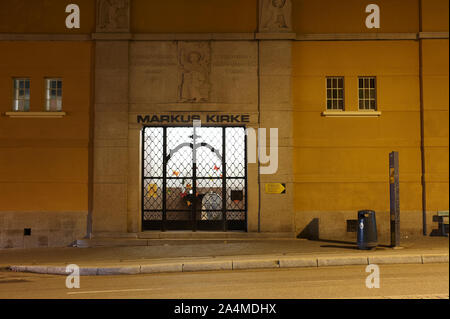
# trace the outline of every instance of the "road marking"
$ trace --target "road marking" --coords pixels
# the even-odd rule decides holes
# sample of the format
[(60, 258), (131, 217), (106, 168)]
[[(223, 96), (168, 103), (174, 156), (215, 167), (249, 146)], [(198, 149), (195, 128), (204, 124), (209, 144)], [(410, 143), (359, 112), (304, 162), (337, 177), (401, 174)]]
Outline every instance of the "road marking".
[[(148, 291), (167, 290), (167, 286), (166, 288), (153, 288), (131, 289), (109, 290), (87, 291), (68, 292), (67, 295), (71, 295), (92, 294), (111, 293), (132, 292), (144, 292)], [(300, 281), (300, 283), (319, 283), (340, 282), (344, 282), (347, 280), (307, 280), (305, 281)], [(235, 285), (231, 285), (227, 284), (229, 285), (222, 285), (214, 286), (214, 288), (224, 288), (235, 287)]]
[(383, 298), (390, 299), (449, 299), (449, 295), (448, 294), (444, 295), (436, 295), (430, 294), (432, 295), (410, 295), (392, 296), (385, 297)]
[(161, 290), (165, 288), (144, 288), (142, 289), (129, 289), (115, 290), (111, 290), (91, 291), (73, 292), (69, 292), (66, 294), (71, 295), (88, 294), (92, 294), (111, 293), (130, 292), (137, 292), (150, 291)]
[(371, 297), (373, 296), (363, 297), (359, 297), (343, 298), (346, 299), (449, 299), (449, 294), (429, 294), (425, 295), (408, 295), (388, 296), (377, 296)]

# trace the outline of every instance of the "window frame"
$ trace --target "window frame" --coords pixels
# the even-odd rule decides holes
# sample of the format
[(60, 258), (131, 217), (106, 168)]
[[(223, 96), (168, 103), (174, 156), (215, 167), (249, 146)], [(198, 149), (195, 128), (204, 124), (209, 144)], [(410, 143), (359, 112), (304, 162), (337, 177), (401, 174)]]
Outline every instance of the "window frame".
[[(345, 94), (345, 76), (326, 76), (325, 79), (325, 93), (326, 91), (325, 97), (326, 101), (325, 106), (326, 111), (345, 112), (346, 108), (345, 101), (346, 103)], [(342, 79), (342, 108), (328, 108), (328, 100), (329, 102), (328, 93), (328, 89), (329, 91), (328, 85), (328, 81), (329, 79), (333, 80), (334, 79)], [(334, 89), (333, 87), (329, 90), (333, 91), (334, 90), (339, 90), (339, 88)], [(337, 100), (333, 100), (333, 98), (332, 97), (331, 101), (340, 101), (339, 98)]]
[[(61, 77), (45, 77), (44, 80), (45, 85), (44, 86), (44, 95), (45, 99), (44, 106), (46, 112), (62, 112), (63, 104), (63, 78)], [(55, 110), (51, 110), (51, 108), (50, 104), (52, 100), (55, 100), (57, 104), (59, 99), (60, 101), (60, 107)], [(59, 89), (57, 84), (55, 89), (51, 87), (51, 82), (53, 81), (60, 81), (61, 83), (61, 89), (60, 87)], [(56, 91), (56, 99), (52, 99), (50, 94), (48, 93), (53, 89), (57, 90)], [(60, 90), (61, 95), (62, 96), (58, 97), (58, 92)]]
[[(13, 91), (12, 108), (13, 112), (30, 112), (31, 102), (31, 78), (29, 77), (13, 77), (12, 79), (13, 83), (12, 90)], [(20, 88), (20, 81), (28, 82), (28, 86), (30, 87), (26, 88), (26, 84), (24, 84), (25, 96), (25, 98), (20, 98), (19, 94)], [(18, 107), (16, 107), (18, 101), (22, 101), (26, 102), (22, 110)], [(26, 98), (26, 90), (28, 90), (28, 98)], [(18, 85), (18, 87), (16, 87), (16, 82)]]
[[(358, 76), (357, 81), (357, 89), (358, 111), (361, 112), (377, 112), (378, 110), (378, 89), (377, 76), (369, 75), (364, 75), (362, 76)], [(361, 100), (360, 96), (360, 89), (365, 90), (366, 88), (365, 87), (361, 88), (360, 87), (360, 82), (361, 78), (363, 80), (365, 79), (374, 80), (374, 89), (373, 87), (374, 92), (374, 96), (375, 108), (371, 108), (371, 106), (370, 105), (368, 109), (360, 107)], [(366, 101), (368, 100), (370, 104), (371, 98), (370, 100), (370, 96), (369, 99), (364, 99), (363, 97), (362, 101)], [(369, 91), (372, 89), (369, 83)]]

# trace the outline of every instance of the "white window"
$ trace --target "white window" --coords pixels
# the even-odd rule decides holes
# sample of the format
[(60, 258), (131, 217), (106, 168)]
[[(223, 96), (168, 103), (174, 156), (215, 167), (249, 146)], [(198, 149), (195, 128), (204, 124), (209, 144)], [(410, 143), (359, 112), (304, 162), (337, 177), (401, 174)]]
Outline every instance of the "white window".
[(327, 77), (327, 110), (344, 110), (344, 77)]
[(377, 111), (376, 86), (376, 77), (359, 77), (359, 110), (370, 110)]
[(30, 105), (30, 78), (13, 78), (14, 95), (13, 106), (13, 111), (20, 112), (25, 112), (29, 111)]
[(46, 111), (54, 112), (58, 112), (62, 110), (62, 79), (58, 78), (50, 78), (46, 79)]

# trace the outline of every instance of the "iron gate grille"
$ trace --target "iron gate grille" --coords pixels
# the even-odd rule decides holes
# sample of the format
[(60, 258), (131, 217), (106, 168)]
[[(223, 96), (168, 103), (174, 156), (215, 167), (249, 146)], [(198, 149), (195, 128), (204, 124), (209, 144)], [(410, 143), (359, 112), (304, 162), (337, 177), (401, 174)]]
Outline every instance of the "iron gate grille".
[(142, 219), (143, 230), (214, 230), (221, 231), (234, 230), (247, 231), (247, 162), (246, 135), (244, 127), (144, 127), (142, 134), (143, 147), (142, 154), (142, 210), (143, 214)]

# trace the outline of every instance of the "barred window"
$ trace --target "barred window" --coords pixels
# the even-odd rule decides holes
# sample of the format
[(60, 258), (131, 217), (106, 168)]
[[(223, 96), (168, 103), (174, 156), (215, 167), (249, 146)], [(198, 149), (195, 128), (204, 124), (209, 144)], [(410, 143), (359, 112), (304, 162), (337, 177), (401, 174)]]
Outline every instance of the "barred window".
[(24, 112), (29, 111), (30, 105), (30, 79), (28, 78), (15, 78), (13, 79), (14, 95), (13, 106), (13, 110), (19, 112)]
[(376, 87), (376, 77), (359, 77), (359, 110), (377, 110)]
[(344, 77), (327, 77), (327, 110), (344, 110)]
[(61, 111), (62, 109), (62, 79), (56, 78), (52, 78), (50, 79), (46, 79), (46, 111)]

